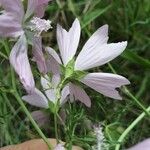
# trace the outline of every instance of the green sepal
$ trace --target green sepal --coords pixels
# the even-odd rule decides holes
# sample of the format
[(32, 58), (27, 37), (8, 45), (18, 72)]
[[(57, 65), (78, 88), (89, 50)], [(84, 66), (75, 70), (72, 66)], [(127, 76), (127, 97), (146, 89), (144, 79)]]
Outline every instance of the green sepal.
[(49, 101), (48, 100), (49, 109), (54, 115), (55, 112), (55, 104), (53, 102)]
[(48, 102), (50, 112), (54, 114), (59, 111), (59, 106), (60, 105), (56, 106), (56, 104), (55, 104), (51, 101)]
[(72, 60), (69, 61), (65, 68), (65, 78), (67, 78), (71, 76), (73, 74), (74, 70), (74, 66), (75, 62), (73, 58)]
[(60, 70), (63, 76), (65, 73), (65, 66), (61, 64), (60, 65)]
[(79, 80), (85, 77), (88, 73), (84, 71), (77, 70), (76, 72), (75, 70), (72, 76), (73, 79), (78, 80)]

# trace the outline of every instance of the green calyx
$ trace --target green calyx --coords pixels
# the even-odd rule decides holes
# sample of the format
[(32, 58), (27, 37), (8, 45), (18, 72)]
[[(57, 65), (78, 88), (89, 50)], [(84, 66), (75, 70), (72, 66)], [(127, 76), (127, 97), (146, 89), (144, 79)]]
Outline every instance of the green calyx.
[(83, 77), (87, 75), (87, 72), (78, 70), (74, 70), (74, 68), (75, 62), (73, 58), (72, 60), (70, 60), (66, 66), (61, 66), (61, 68), (62, 74), (63, 74), (65, 79), (69, 81), (67, 82), (77, 80), (78, 81), (83, 78)]

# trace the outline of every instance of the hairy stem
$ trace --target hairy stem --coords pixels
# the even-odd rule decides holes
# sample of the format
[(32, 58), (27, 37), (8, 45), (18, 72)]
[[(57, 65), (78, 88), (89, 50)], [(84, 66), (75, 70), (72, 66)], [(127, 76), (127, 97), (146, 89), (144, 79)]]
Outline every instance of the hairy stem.
[(58, 132), (57, 121), (57, 106), (55, 106), (54, 119), (54, 124), (55, 130), (55, 134), (56, 138), (58, 144), (59, 142)]
[[(15, 79), (14, 71), (12, 67), (10, 65), (11, 71), (11, 77), (13, 90), (12, 94), (13, 94), (17, 101), (20, 105), (22, 109), (27, 116), (30, 121), (38, 133), (45, 142), (47, 145), (49, 149), (50, 150), (52, 150), (52, 147), (48, 141), (48, 140), (43, 133), (37, 124), (32, 117), (30, 113), (24, 104), (17, 91)], [(4, 42), (3, 43), (3, 44), (5, 48), (7, 54), (9, 57), (9, 47), (8, 43)]]

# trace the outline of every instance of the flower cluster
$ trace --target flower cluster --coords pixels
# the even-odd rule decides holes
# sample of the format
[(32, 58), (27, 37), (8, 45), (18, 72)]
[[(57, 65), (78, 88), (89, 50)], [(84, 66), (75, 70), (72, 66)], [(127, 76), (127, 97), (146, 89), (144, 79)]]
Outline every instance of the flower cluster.
[[(43, 48), (41, 32), (47, 32), (51, 27), (51, 21), (43, 19), (46, 6), (50, 0), (30, 0), (26, 1), (18, 0), (0, 0), (0, 5), (2, 9), (0, 17), (0, 37), (8, 38), (12, 38), (15, 43), (10, 53), (9, 60), (14, 69), (19, 76), (21, 82), (27, 93), (22, 99), (32, 105), (46, 109), (50, 108), (53, 113), (57, 114), (61, 106), (69, 100), (72, 102), (79, 101), (88, 107), (91, 107), (91, 100), (84, 89), (85, 85), (91, 88), (105, 96), (115, 99), (121, 100), (122, 99), (117, 89), (123, 86), (131, 83), (124, 77), (116, 74), (99, 72), (88, 72), (91, 68), (99, 67), (111, 61), (121, 54), (125, 49), (127, 45), (127, 41), (115, 43), (108, 43), (108, 25), (104, 25), (97, 30), (89, 39), (85, 44), (78, 55), (77, 50), (79, 44), (81, 32), (81, 28), (79, 20), (76, 18), (68, 32), (58, 24), (56, 34), (59, 50), (58, 54), (53, 48), (49, 47)], [(42, 89), (41, 91), (36, 87), (28, 56), (28, 48), (30, 44), (32, 46), (33, 60), (35, 60), (38, 68), (41, 74), (41, 83)], [(101, 127), (95, 129), (97, 137), (98, 149), (102, 147), (104, 138)], [(44, 113), (35, 112), (32, 115), (39, 120), (42, 120)], [(64, 145), (58, 144), (55, 149), (64, 150)]]
[(107, 63), (122, 53), (125, 49), (127, 45), (127, 42), (111, 43), (107, 43), (108, 39), (108, 25), (104, 25), (97, 30), (84, 45), (81, 51), (75, 59), (75, 56), (79, 42), (81, 30), (80, 24), (78, 19), (75, 19), (74, 23), (68, 32), (59, 25), (57, 25), (57, 40), (60, 52), (60, 55), (57, 54), (55, 50), (50, 47), (45, 48), (48, 55), (48, 60), (46, 60), (49, 71), (53, 73), (51, 80), (47, 75), (41, 78), (41, 83), (45, 92), (45, 95), (37, 89), (31, 94), (23, 97), (23, 99), (33, 105), (46, 108), (49, 107), (49, 100), (55, 104), (59, 102), (59, 106), (68, 100), (66, 99), (70, 99), (71, 101), (78, 100), (85, 104), (89, 108), (91, 105), (91, 101), (89, 97), (84, 90), (80, 85), (84, 84), (90, 87), (100, 93), (106, 96), (116, 99), (122, 99), (118, 92), (116, 88), (126, 85), (130, 83), (127, 79), (119, 75), (108, 73), (96, 72), (98, 73), (88, 73), (87, 70), (96, 67), (103, 65)]

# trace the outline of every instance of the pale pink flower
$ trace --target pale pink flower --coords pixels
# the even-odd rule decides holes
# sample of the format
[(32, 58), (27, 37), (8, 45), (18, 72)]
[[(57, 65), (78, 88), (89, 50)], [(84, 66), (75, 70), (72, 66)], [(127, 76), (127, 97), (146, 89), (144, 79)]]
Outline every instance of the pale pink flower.
[[(42, 46), (40, 34), (42, 31), (46, 31), (51, 27), (50, 22), (39, 18), (43, 17), (45, 9), (44, 9), (50, 0), (28, 0), (28, 3), (26, 13), (24, 10), (23, 3), (22, 5), (22, 0), (0, 0), (0, 4), (4, 10), (3, 10), (1, 15), (0, 16), (0, 37), (12, 37), (19, 38), (17, 42), (13, 48), (10, 54), (10, 62), (19, 76), (22, 83), (27, 91), (27, 92), (31, 92), (31, 90), (34, 90), (34, 82), (29, 63), (27, 56), (27, 39), (29, 38), (31, 41), (33, 48), (33, 54), (36, 62), (41, 73), (47, 73), (47, 69), (45, 61), (42, 50)], [(38, 37), (34, 36), (38, 35)], [(31, 16), (33, 15), (34, 17)], [(33, 29), (34, 26), (34, 31)]]
[(145, 140), (130, 148), (127, 150), (150, 150), (150, 138), (149, 138)]
[(57, 144), (55, 148), (53, 149), (56, 150), (65, 150), (64, 146), (61, 144)]
[[(4, 9), (4, 10), (0, 16), (0, 36), (3, 37), (17, 37), (21, 35), (25, 32), (26, 26), (31, 20), (32, 23), (32, 17), (30, 20), (29, 17), (33, 15), (35, 15), (34, 16), (39, 18), (39, 19), (43, 17), (45, 9), (44, 9), (46, 5), (47, 5), (50, 0), (28, 0), (28, 4), (26, 12), (24, 10), (23, 3), (22, 5), (22, 0), (0, 0), (0, 4)], [(27, 19), (29, 19), (29, 20), (27, 23)]]
[[(105, 26), (100, 27), (90, 38), (85, 44), (75, 60), (73, 69), (74, 69), (72, 73), (79, 71), (83, 71), (96, 67), (103, 65), (114, 59), (124, 51), (127, 45), (127, 42), (110, 43), (107, 43), (108, 39), (108, 25), (103, 25)], [(59, 48), (62, 61), (61, 63), (60, 61), (60, 57), (58, 62), (58, 58), (60, 56), (56, 56), (56, 52), (51, 48), (48, 49), (50, 49), (49, 53), (51, 53), (53, 58), (57, 58), (56, 60), (59, 64), (63, 65), (62, 64), (66, 67), (69, 62), (73, 59), (76, 53), (79, 42), (81, 29), (78, 19), (76, 19), (68, 32), (59, 25), (57, 27), (57, 40)], [(80, 81), (90, 87), (106, 96), (116, 99), (122, 99), (116, 89), (124, 85), (126, 85), (130, 83), (126, 78), (119, 75), (108, 73), (104, 73), (98, 72), (100, 73), (89, 73), (80, 79)], [(72, 83), (69, 85), (70, 93), (73, 93), (75, 98), (79, 100), (85, 104), (90, 107), (91, 103), (90, 100), (84, 90), (80, 88)], [(82, 101), (81, 99), (82, 96)]]
[[(49, 106), (49, 101), (50, 101), (54, 104), (56, 104), (57, 100), (58, 100), (57, 95), (57, 86), (59, 85), (60, 81), (60, 76), (58, 75), (54, 75), (51, 80), (46, 74), (44, 77), (41, 77), (41, 84), (43, 88), (44, 92), (44, 94), (39, 90), (37, 88), (31, 93), (22, 97), (23, 100), (32, 105), (38, 107), (44, 108), (48, 108)], [(65, 87), (64, 87), (61, 92), (61, 96), (60, 103), (61, 105), (65, 102), (67, 97), (69, 93), (68, 94), (68, 89)]]
[(27, 91), (29, 93), (31, 93), (34, 89), (35, 84), (34, 81), (32, 73), (28, 59), (27, 52), (27, 40), (24, 34), (22, 35), (21, 35), (19, 39), (14, 46), (10, 54), (10, 62), (14, 68), (17, 73), (18, 73), (20, 80)]

